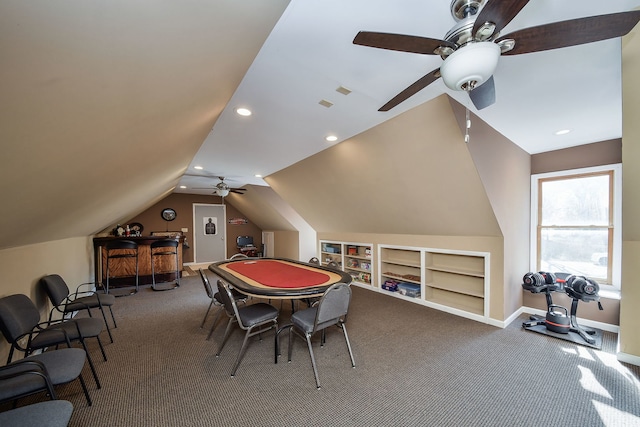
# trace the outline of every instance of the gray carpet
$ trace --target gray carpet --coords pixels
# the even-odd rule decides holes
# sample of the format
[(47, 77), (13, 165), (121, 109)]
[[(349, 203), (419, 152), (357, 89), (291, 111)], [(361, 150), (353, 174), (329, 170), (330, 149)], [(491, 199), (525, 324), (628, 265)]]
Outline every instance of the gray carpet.
[[(97, 391), (87, 370), (86, 378), (95, 404), (88, 408), (78, 385), (71, 384), (59, 388), (59, 397), (72, 401), (75, 407), (70, 426), (382, 426), (640, 426), (640, 385), (638, 368), (622, 364), (615, 359), (615, 334), (604, 332), (602, 351), (522, 330), (520, 319), (507, 328), (500, 329), (355, 287), (347, 325), (357, 365), (353, 370), (339, 329), (329, 329), (326, 347), (315, 346), (322, 389), (316, 390), (306, 344), (298, 338), (294, 342), (292, 363), (286, 363), (287, 339), (282, 344), (283, 355), (277, 365), (273, 363), (273, 334), (252, 341), (235, 377), (229, 375), (243, 336), (237, 330), (219, 358), (214, 357), (224, 330), (220, 325), (209, 342), (205, 340), (213, 315), (202, 330), (199, 326), (209, 302), (198, 277), (186, 277), (178, 290), (157, 293), (144, 288), (138, 295), (118, 299), (114, 309), (118, 322), (113, 344), (107, 344), (108, 363), (100, 360), (98, 347), (92, 349), (103, 387)], [(286, 320), (290, 315), (289, 304), (283, 304), (281, 315)]]

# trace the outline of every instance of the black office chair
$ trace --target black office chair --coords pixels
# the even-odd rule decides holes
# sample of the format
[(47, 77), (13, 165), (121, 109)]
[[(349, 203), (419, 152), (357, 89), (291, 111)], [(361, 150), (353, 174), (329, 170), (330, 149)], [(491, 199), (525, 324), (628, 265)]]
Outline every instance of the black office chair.
[(294, 332), (304, 337), (307, 343), (314, 373), (317, 389), (321, 388), (315, 359), (311, 341), (312, 335), (318, 331), (322, 331), (331, 326), (336, 325), (343, 333), (352, 365), (355, 369), (355, 363), (348, 336), (345, 324), (351, 298), (351, 289), (346, 283), (337, 283), (328, 288), (320, 300), (318, 304), (307, 309), (298, 311), (291, 316), (291, 320), (292, 326), (289, 330), (289, 340), (288, 361), (291, 362), (292, 350), (292, 337)]
[(0, 413), (0, 426), (25, 427), (30, 427), (34, 426), (43, 427), (67, 427), (73, 412), (73, 406), (70, 402), (63, 400), (53, 400), (49, 401), (44, 401), (13, 409)]
[(105, 362), (107, 358), (99, 336), (103, 328), (103, 321), (96, 318), (76, 318), (69, 320), (64, 320), (40, 322), (40, 313), (34, 303), (25, 295), (16, 294), (0, 298), (0, 329), (7, 342), (11, 345), (8, 356), (7, 364), (11, 363), (15, 350), (24, 352), (25, 356), (31, 355), (34, 351), (64, 345), (71, 347), (71, 342), (79, 341), (84, 349), (86, 357), (98, 388), (101, 387), (92, 359), (87, 349), (85, 339), (96, 337)]
[[(155, 291), (162, 291), (174, 289), (180, 286), (180, 274), (178, 249), (179, 241), (174, 239), (163, 239), (151, 243), (150, 248), (152, 279), (152, 289)], [(156, 259), (169, 256), (167, 257), (173, 257), (175, 261), (175, 269), (172, 270), (175, 275), (175, 282), (169, 287), (157, 287), (156, 282)]]
[(231, 329), (234, 323), (237, 323), (240, 328), (246, 331), (242, 345), (232, 370), (231, 377), (235, 376), (236, 371), (246, 350), (249, 338), (251, 337), (273, 329), (277, 331), (277, 319), (279, 312), (275, 307), (265, 303), (257, 303), (238, 308), (232, 293), (231, 287), (222, 280), (218, 280), (217, 284), (224, 306), (225, 311), (229, 317), (229, 320), (222, 343), (216, 355), (219, 356), (231, 333)]
[(89, 288), (85, 291), (79, 290), (83, 287), (93, 285), (93, 283), (84, 283), (78, 286), (75, 292), (71, 295), (69, 288), (64, 280), (60, 275), (54, 274), (42, 277), (40, 283), (53, 306), (49, 316), (51, 322), (54, 310), (60, 312), (64, 318), (70, 317), (75, 311), (86, 310), (91, 318), (91, 308), (98, 308), (101, 313), (112, 344), (113, 340), (110, 326), (105, 313), (105, 307), (109, 308), (114, 327), (117, 327), (112, 308), (115, 302), (115, 297), (110, 294), (99, 293)]
[[(219, 307), (206, 339), (209, 340), (218, 323), (219, 320), (224, 311), (224, 305), (219, 291), (214, 293), (211, 285), (206, 273), (203, 269), (197, 269), (202, 280), (207, 295), (211, 300), (200, 327), (203, 328), (212, 306), (215, 306)], [(232, 294), (236, 303), (246, 303), (248, 297), (234, 289), (232, 289)]]
[[(89, 407), (93, 404), (82, 375), (82, 370), (86, 360), (86, 355), (84, 350), (77, 348), (64, 348), (56, 350), (49, 350), (37, 355), (30, 356), (11, 363), (0, 368), (0, 402), (13, 401), (26, 396), (41, 392), (47, 393), (51, 399), (57, 399), (55, 386), (68, 383), (79, 379)], [(4, 424), (0, 421), (0, 425), (16, 425), (14, 424)], [(25, 424), (29, 425), (42, 425), (40, 424)]]
[[(128, 240), (117, 240), (106, 243), (106, 286), (105, 291), (108, 295), (110, 291), (110, 279), (126, 277), (135, 277), (135, 289), (131, 292), (123, 294), (118, 294), (115, 296), (125, 296), (132, 295), (138, 292), (139, 288), (139, 269), (138, 246), (136, 242)], [(124, 261), (128, 259), (135, 259), (135, 274), (128, 273)], [(111, 275), (113, 268), (115, 271), (114, 275)], [(121, 266), (119, 261), (123, 261)], [(115, 261), (116, 265), (112, 265)]]

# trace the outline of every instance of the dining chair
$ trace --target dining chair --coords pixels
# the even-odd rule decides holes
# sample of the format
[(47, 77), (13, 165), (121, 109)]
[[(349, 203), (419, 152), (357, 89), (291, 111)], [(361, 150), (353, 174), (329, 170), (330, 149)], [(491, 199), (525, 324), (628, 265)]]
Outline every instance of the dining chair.
[(98, 389), (101, 388), (97, 373), (85, 341), (86, 338), (96, 338), (105, 361), (107, 360), (106, 354), (102, 345), (99, 335), (103, 328), (103, 321), (96, 318), (79, 318), (40, 322), (40, 313), (36, 306), (25, 294), (15, 294), (0, 298), (0, 330), (10, 346), (8, 355), (7, 364), (11, 363), (15, 350), (22, 351), (26, 357), (37, 351), (62, 345), (71, 346), (71, 342), (80, 342), (83, 348)]
[[(207, 295), (211, 300), (200, 327), (203, 328), (210, 311), (213, 306), (219, 307), (206, 339), (209, 340), (218, 323), (219, 320), (224, 311), (224, 305), (219, 291), (214, 293), (213, 289), (206, 273), (203, 269), (198, 269), (199, 274), (203, 283)], [(234, 289), (232, 289), (232, 294), (236, 303), (242, 303), (246, 304), (248, 297)]]
[(320, 262), (318, 258), (314, 256), (315, 257), (310, 258), (308, 262), (308, 263), (318, 265), (320, 265)]
[(241, 253), (237, 253), (233, 255), (228, 259), (231, 260), (235, 260), (239, 259), (250, 258), (245, 254)]
[(39, 354), (30, 356), (0, 367), (0, 402), (15, 401), (20, 398), (40, 392), (46, 392), (52, 399), (57, 399), (55, 386), (68, 383), (78, 379), (83, 391), (89, 407), (92, 403), (86, 384), (82, 376), (82, 372), (86, 359), (85, 351), (79, 348), (64, 348), (55, 350), (49, 350)]
[[(92, 317), (91, 308), (98, 308), (103, 316), (104, 323), (111, 341), (113, 344), (113, 338), (107, 317), (106, 318), (105, 307), (109, 309), (114, 328), (117, 326), (112, 307), (115, 303), (115, 296), (111, 294), (101, 293), (96, 292), (92, 287), (93, 283), (85, 283), (81, 284), (77, 287), (75, 292), (71, 294), (69, 288), (63, 278), (57, 274), (45, 275), (40, 279), (40, 283), (53, 306), (49, 316), (49, 321), (53, 320), (52, 318), (54, 310), (61, 313), (64, 318), (71, 317), (75, 311), (86, 310), (89, 316)], [(86, 291), (80, 289), (84, 287), (88, 287)]]
[(30, 427), (34, 426), (43, 427), (67, 427), (73, 412), (73, 405), (69, 402), (65, 400), (52, 400), (50, 401), (44, 401), (5, 411), (0, 413), (0, 426), (25, 427)]
[(278, 326), (277, 319), (279, 314), (278, 309), (269, 304), (260, 302), (248, 305), (238, 308), (232, 293), (232, 288), (222, 280), (218, 280), (217, 284), (220, 295), (222, 299), (224, 308), (229, 318), (224, 337), (216, 356), (219, 357), (231, 333), (233, 325), (237, 324), (242, 330), (246, 331), (242, 345), (232, 369), (231, 376), (234, 376), (247, 348), (249, 338), (253, 336), (258, 335), (273, 329), (277, 332)]
[(305, 338), (307, 343), (317, 388), (320, 389), (320, 383), (314, 354), (311, 339), (312, 335), (319, 331), (323, 331), (331, 326), (336, 325), (343, 333), (351, 361), (352, 367), (355, 368), (355, 362), (348, 336), (345, 323), (350, 303), (352, 292), (348, 284), (342, 283), (336, 283), (328, 288), (321, 298), (318, 304), (306, 309), (295, 312), (291, 317), (291, 326), (289, 329), (289, 338), (288, 361), (291, 362), (292, 356), (292, 338), (295, 333)]

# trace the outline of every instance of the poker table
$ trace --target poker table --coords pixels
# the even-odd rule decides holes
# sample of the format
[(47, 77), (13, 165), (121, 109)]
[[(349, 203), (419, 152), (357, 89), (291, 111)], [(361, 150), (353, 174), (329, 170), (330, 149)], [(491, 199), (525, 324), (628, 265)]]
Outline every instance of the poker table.
[(241, 293), (256, 297), (274, 299), (295, 299), (319, 297), (332, 285), (340, 282), (350, 284), (352, 279), (350, 275), (342, 271), (304, 262), (289, 259), (277, 258), (245, 258), (233, 260), (226, 260), (214, 263), (209, 266), (209, 270), (230, 284)]

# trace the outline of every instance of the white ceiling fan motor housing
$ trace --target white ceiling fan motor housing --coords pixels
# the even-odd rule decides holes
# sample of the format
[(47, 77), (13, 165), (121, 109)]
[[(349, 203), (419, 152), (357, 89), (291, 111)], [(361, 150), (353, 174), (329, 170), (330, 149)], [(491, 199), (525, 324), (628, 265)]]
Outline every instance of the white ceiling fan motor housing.
[(499, 46), (492, 42), (473, 42), (465, 45), (454, 52), (446, 58), (440, 68), (440, 72), (446, 86), (453, 90), (462, 90), (469, 91), (487, 81), (493, 74), (497, 66), (501, 51)]

